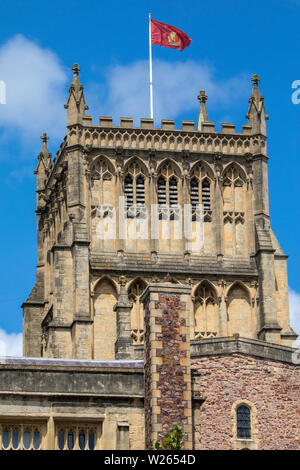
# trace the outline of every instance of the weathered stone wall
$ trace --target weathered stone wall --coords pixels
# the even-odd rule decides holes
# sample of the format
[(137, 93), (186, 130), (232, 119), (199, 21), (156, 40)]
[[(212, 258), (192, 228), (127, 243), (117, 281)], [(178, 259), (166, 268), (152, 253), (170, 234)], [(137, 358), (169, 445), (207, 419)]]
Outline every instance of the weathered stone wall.
[[(196, 449), (222, 450), (246, 448), (263, 450), (294, 449), (300, 449), (300, 367), (295, 365), (261, 358), (253, 357), (236, 353), (232, 355), (211, 355), (191, 358), (191, 366), (194, 379), (194, 396), (201, 400), (194, 403), (194, 444)], [(252, 419), (252, 440), (240, 440), (236, 438), (235, 406), (243, 402), (250, 407)]]
[(98, 429), (99, 435), (96, 446), (97, 449), (117, 449), (119, 445), (118, 440), (118, 429), (126, 429), (127, 439), (127, 449), (139, 450), (144, 448), (144, 411), (143, 398), (144, 392), (143, 361), (113, 361), (109, 362), (87, 361), (71, 361), (40, 359), (8, 359), (0, 361), (0, 449), (2, 449), (2, 429), (12, 426), (19, 429), (22, 425), (25, 430), (29, 423), (43, 429), (42, 449), (57, 449), (58, 443), (58, 429), (62, 427), (75, 429), (76, 426), (82, 426), (91, 425)]

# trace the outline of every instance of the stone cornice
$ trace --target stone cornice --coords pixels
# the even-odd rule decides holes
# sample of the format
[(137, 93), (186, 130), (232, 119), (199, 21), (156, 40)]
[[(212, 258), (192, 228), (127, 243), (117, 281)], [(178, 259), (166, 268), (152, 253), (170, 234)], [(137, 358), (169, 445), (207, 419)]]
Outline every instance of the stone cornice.
[(269, 360), (287, 363), (299, 367), (300, 363), (296, 364), (293, 360), (293, 354), (298, 350), (293, 348), (272, 343), (268, 343), (264, 341), (239, 337), (226, 337), (222, 338), (214, 338), (198, 341), (195, 340), (191, 341), (191, 358), (203, 357), (207, 356), (222, 355), (243, 354), (241, 355), (256, 357), (265, 360)]

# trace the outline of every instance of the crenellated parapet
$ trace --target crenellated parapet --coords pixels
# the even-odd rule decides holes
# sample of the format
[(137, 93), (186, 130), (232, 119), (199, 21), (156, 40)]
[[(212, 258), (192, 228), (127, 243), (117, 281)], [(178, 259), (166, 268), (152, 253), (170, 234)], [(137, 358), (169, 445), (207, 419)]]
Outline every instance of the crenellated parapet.
[(88, 126), (74, 125), (68, 127), (68, 145), (74, 145), (79, 144), (83, 146), (89, 146), (92, 148), (115, 148), (119, 146), (132, 150), (148, 150), (180, 152), (185, 151), (202, 154), (218, 152), (230, 155), (244, 155), (250, 153), (254, 154), (259, 153), (266, 155), (266, 137), (261, 135), (252, 135), (251, 128), (247, 125), (243, 126), (243, 133), (235, 133), (235, 126), (231, 124), (222, 124), (222, 132), (215, 132), (213, 123), (202, 124), (202, 131), (200, 132), (194, 129), (194, 122), (186, 121), (182, 121), (182, 129), (177, 130), (169, 124), (164, 126), (164, 120), (160, 129), (153, 127), (153, 121), (149, 120), (141, 120), (141, 127), (128, 127), (128, 120), (125, 124), (122, 120), (119, 127), (107, 126), (107, 120), (104, 126)]

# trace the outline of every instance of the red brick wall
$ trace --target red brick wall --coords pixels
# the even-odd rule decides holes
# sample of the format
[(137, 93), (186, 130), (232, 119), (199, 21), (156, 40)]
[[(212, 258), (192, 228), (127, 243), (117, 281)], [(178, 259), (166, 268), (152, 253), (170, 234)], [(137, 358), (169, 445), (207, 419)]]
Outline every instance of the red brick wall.
[(146, 449), (153, 449), (152, 441), (151, 436), (152, 422), (152, 404), (151, 400), (152, 396), (151, 383), (151, 371), (152, 365), (151, 356), (150, 333), (150, 319), (149, 300), (148, 298), (144, 305), (145, 319), (144, 317), (145, 345), (144, 351), (145, 357), (144, 356), (145, 366), (145, 445)]
[(162, 439), (170, 430), (174, 424), (182, 425), (184, 439), (184, 448), (189, 449), (192, 445), (192, 422), (189, 335), (188, 312), (186, 307), (187, 295), (187, 288), (183, 286), (171, 287), (167, 285), (160, 288), (173, 291), (173, 293), (161, 292), (159, 286), (151, 286), (150, 295), (144, 299), (145, 317), (145, 415), (146, 449), (152, 449), (156, 439)]
[(234, 418), (232, 412), (232, 407), (237, 400), (246, 400), (252, 402), (256, 409), (257, 449), (300, 449), (300, 368), (292, 365), (235, 354), (227, 356), (210, 356), (191, 359), (191, 371), (198, 371), (195, 378), (194, 391), (205, 399), (198, 412), (194, 413), (195, 449), (232, 449), (236, 448), (234, 436)]
[(188, 424), (188, 419), (185, 415), (185, 408), (188, 409), (188, 404), (183, 392), (187, 391), (187, 383), (184, 377), (187, 373), (186, 358), (187, 360), (187, 350), (182, 348), (182, 344), (186, 343), (186, 334), (180, 334), (180, 326), (186, 327), (186, 323), (185, 319), (180, 317), (180, 313), (186, 308), (185, 304), (180, 301), (180, 295), (164, 295), (160, 294), (155, 306), (156, 310), (162, 310), (162, 315), (156, 319), (156, 324), (161, 326), (161, 333), (156, 333), (156, 340), (162, 342), (162, 348), (157, 349), (156, 356), (162, 358), (162, 364), (157, 366), (158, 379), (157, 386), (161, 396), (157, 400), (157, 404), (160, 408), (160, 413), (157, 418), (157, 422), (161, 425), (162, 430), (159, 434), (159, 437), (163, 437), (171, 428), (175, 423), (182, 426)]

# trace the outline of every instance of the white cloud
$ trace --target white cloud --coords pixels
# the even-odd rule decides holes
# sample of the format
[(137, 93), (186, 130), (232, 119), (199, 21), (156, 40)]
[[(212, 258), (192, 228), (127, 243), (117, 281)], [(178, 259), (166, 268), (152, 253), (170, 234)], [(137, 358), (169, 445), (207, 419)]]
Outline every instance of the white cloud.
[[(0, 105), (0, 127), (3, 139), (7, 133), (10, 137), (12, 132), (20, 131), (18, 139), (26, 137), (36, 139), (44, 130), (53, 138), (62, 138), (65, 133), (66, 121), (66, 114), (63, 106), (67, 99), (67, 85), (71, 82), (71, 78), (55, 53), (26, 38), (19, 34), (0, 46), (0, 80), (4, 81), (6, 86), (6, 104)], [(216, 72), (212, 66), (191, 60), (185, 61), (169, 62), (155, 59), (153, 65), (154, 89), (154, 107), (156, 120), (164, 118), (176, 119), (180, 114), (194, 110), (190, 117), (196, 120), (198, 104), (197, 97), (200, 89), (205, 89), (209, 97), (209, 111), (216, 109), (230, 111), (235, 104), (240, 104), (244, 101), (247, 109), (247, 99), (249, 92), (249, 76), (241, 75), (222, 81), (216, 77)], [(120, 116), (131, 116), (136, 119), (149, 116), (149, 76), (148, 61), (137, 61), (127, 65), (118, 65), (107, 68), (99, 83), (88, 83), (85, 90), (88, 102), (94, 115), (104, 114), (113, 116), (118, 124)]]
[[(209, 99), (209, 106), (210, 111), (217, 108), (220, 110), (230, 108), (238, 103), (245, 101), (245, 110), (247, 106), (247, 98), (249, 94), (249, 77), (243, 74), (223, 81), (217, 79), (213, 67), (193, 61), (168, 62), (161, 60), (155, 60), (153, 64), (154, 100), (154, 111), (156, 120), (164, 118), (175, 119), (182, 113), (195, 110), (191, 117), (196, 121), (199, 103), (197, 99), (200, 89), (205, 89)], [(129, 116), (135, 119), (149, 116), (149, 68), (148, 61), (139, 61), (126, 65), (118, 65), (109, 68), (106, 74), (107, 86), (107, 93), (99, 98), (99, 86), (95, 84), (90, 86), (88, 90), (88, 103), (96, 112), (95, 103), (101, 110), (101, 114), (111, 115), (117, 120), (122, 116)]]
[[(293, 290), (293, 289), (289, 288), (289, 298), (290, 314), (291, 326), (295, 331), (296, 333), (300, 334), (300, 294)], [(300, 349), (300, 338), (298, 338), (298, 346)]]
[(8, 333), (2, 329), (0, 329), (0, 357), (10, 356), (17, 357), (22, 356), (22, 333)]
[(54, 137), (60, 137), (64, 135), (66, 122), (65, 117), (64, 105), (66, 97), (65, 86), (67, 77), (64, 69), (56, 55), (49, 50), (44, 49), (34, 42), (27, 39), (21, 35), (17, 35), (8, 41), (0, 47), (0, 80), (4, 81), (6, 86), (6, 104), (0, 105), (0, 128), (5, 132), (22, 131), (17, 137), (28, 138), (39, 136), (44, 130)]

